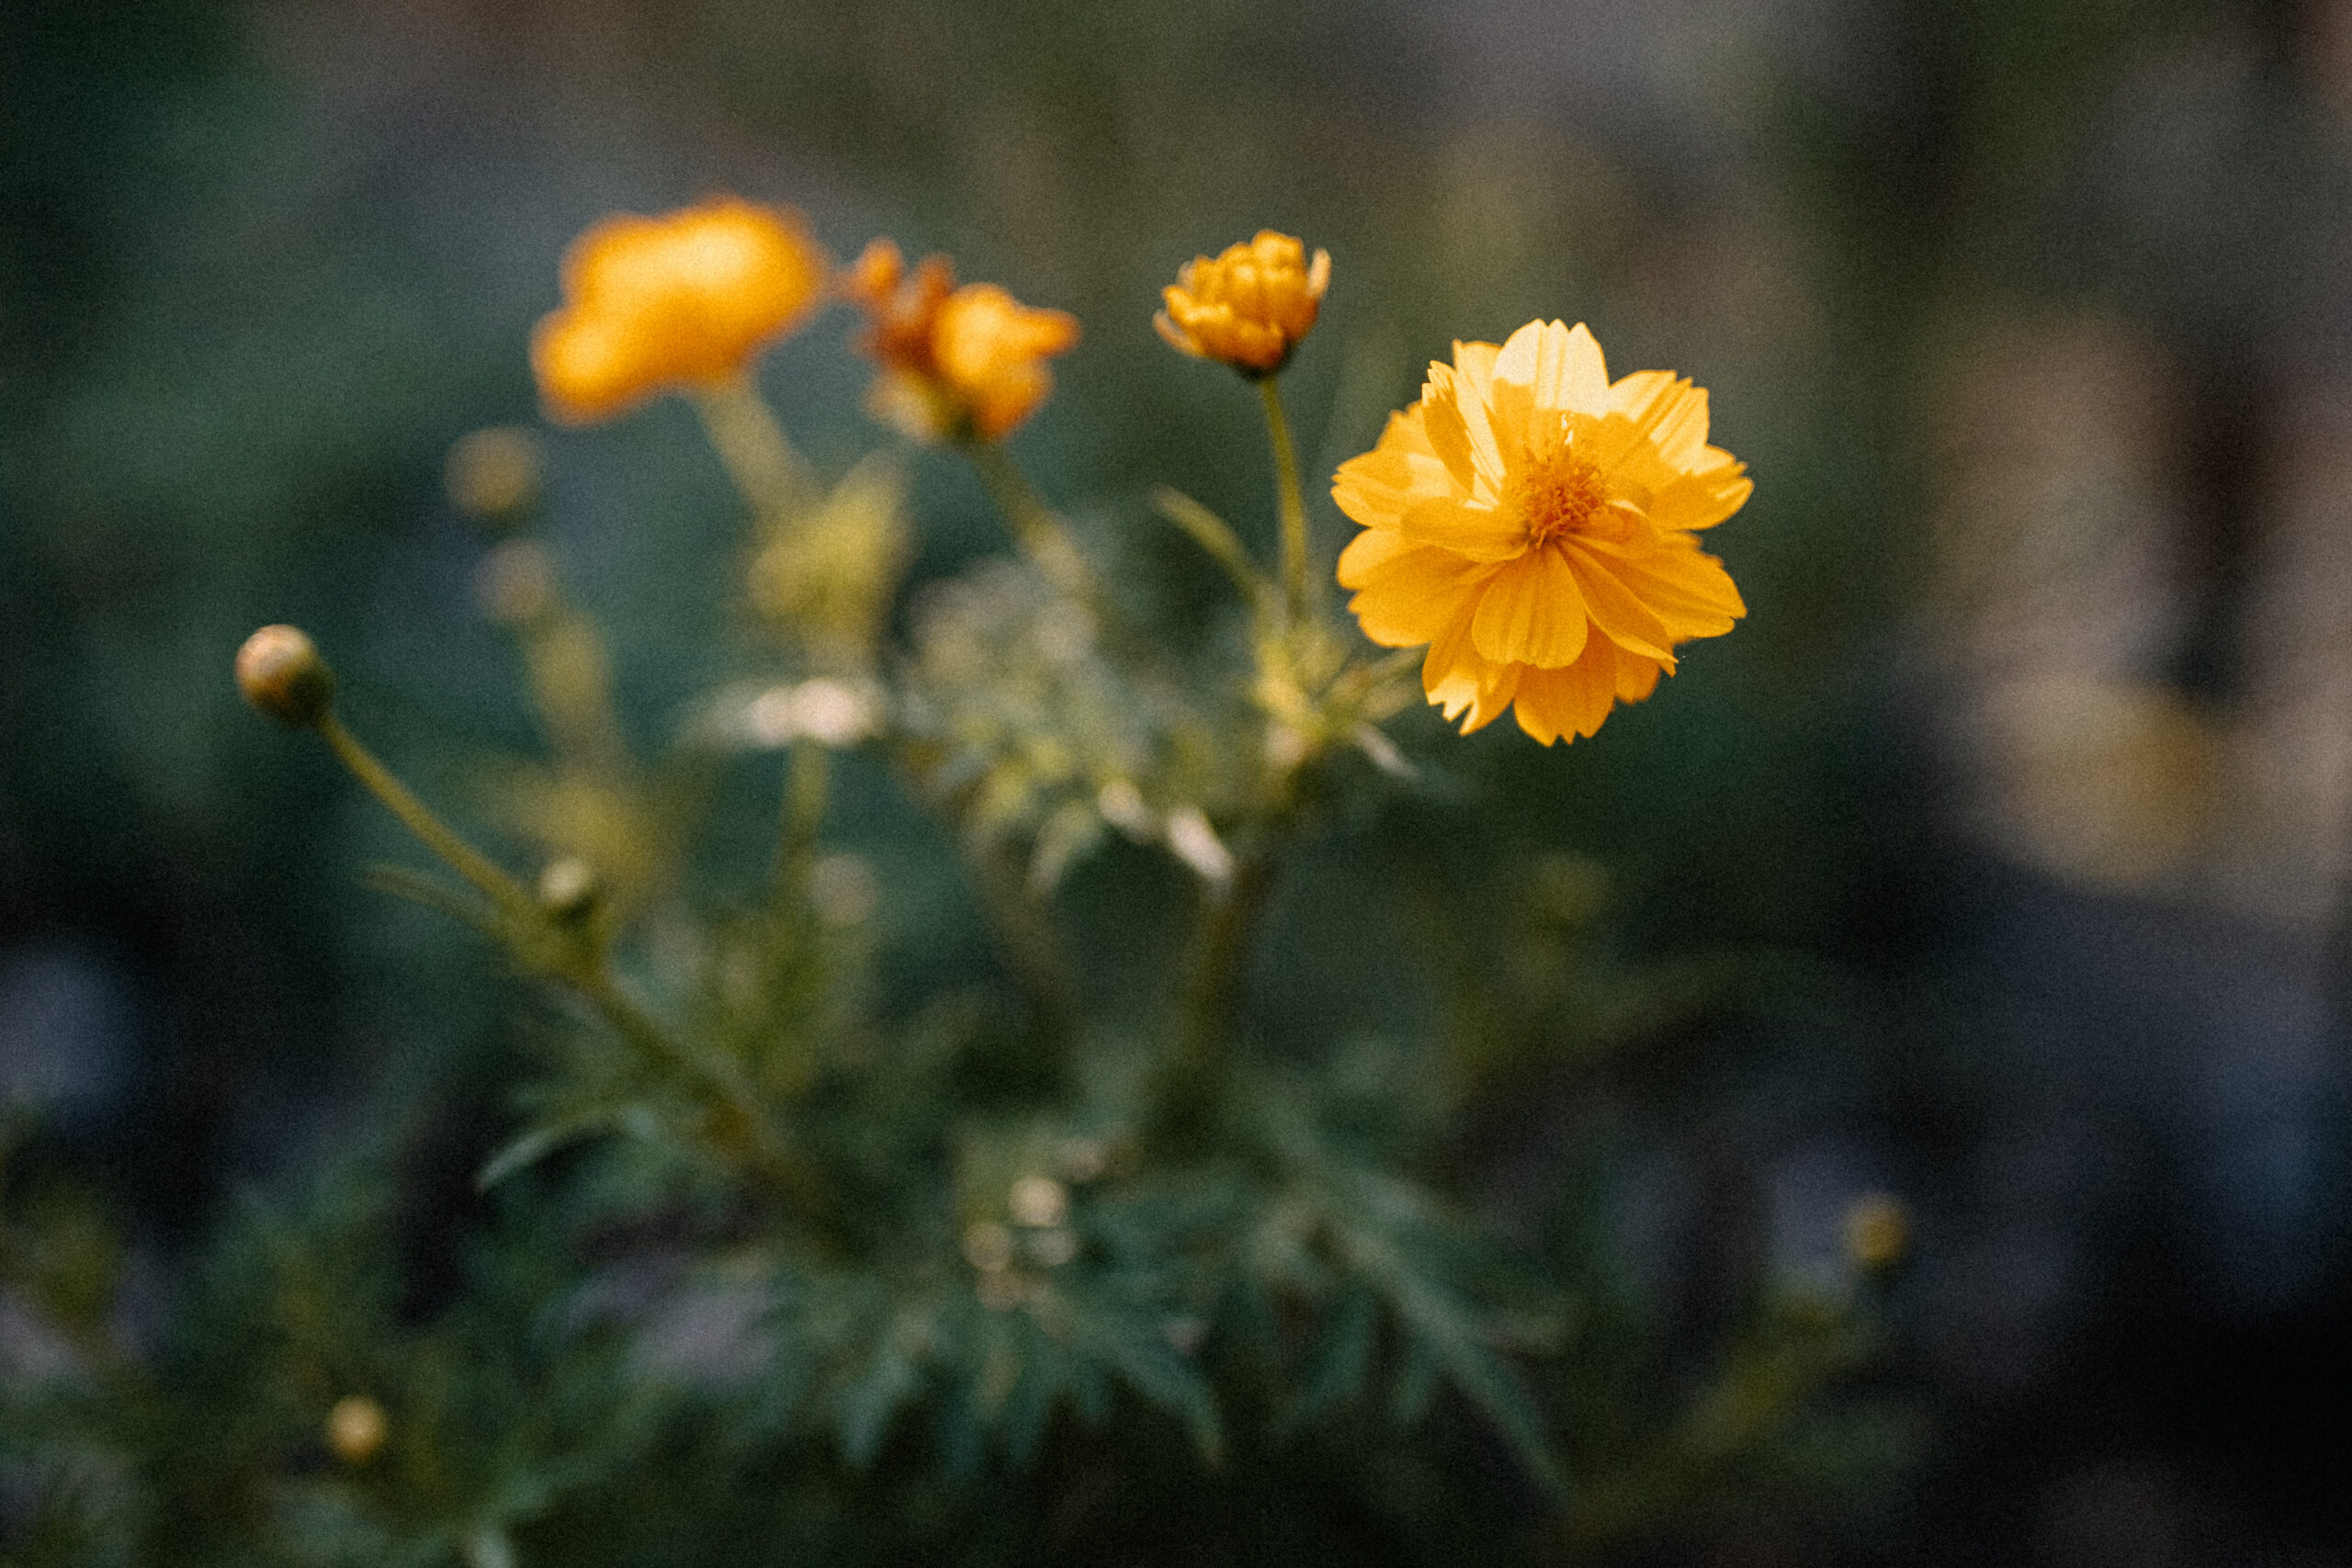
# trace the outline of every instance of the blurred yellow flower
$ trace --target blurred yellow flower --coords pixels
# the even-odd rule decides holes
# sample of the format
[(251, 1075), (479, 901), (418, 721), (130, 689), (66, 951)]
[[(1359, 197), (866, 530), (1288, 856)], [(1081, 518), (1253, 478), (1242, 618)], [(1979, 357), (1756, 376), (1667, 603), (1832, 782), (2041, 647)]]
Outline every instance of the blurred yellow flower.
[(1080, 339), (1079, 322), (1066, 311), (1021, 306), (1003, 288), (991, 284), (956, 285), (953, 266), (944, 256), (928, 256), (910, 273), (895, 243), (880, 238), (869, 244), (846, 278), (843, 291), (867, 312), (873, 325), (858, 345), (882, 367), (871, 398), (876, 415), (917, 439), (1001, 438), (1044, 401), (1053, 384), (1043, 360), (1069, 349)]
[(661, 391), (718, 383), (741, 376), (760, 348), (803, 321), (822, 295), (830, 264), (797, 212), (721, 197), (656, 218), (616, 213), (590, 227), (568, 248), (563, 265), (564, 307), (541, 319), (532, 337), (532, 361), (543, 399), (551, 416), (569, 424), (606, 419)]
[(1165, 342), (1187, 354), (1225, 362), (1253, 377), (1278, 371), (1317, 321), (1330, 270), (1329, 252), (1317, 249), (1310, 265), (1300, 239), (1264, 229), (1249, 243), (1231, 245), (1216, 257), (1198, 256), (1180, 268), (1179, 282), (1163, 289), (1166, 309), (1155, 316), (1154, 326)]
[(1668, 372), (1640, 371), (1611, 383), (1600, 348), (1586, 328), (1535, 321), (1515, 332), (1504, 345), (1456, 343), (1453, 366), (1433, 362), (1420, 400), (1391, 418), (1374, 450), (1341, 465), (1332, 493), (1341, 511), (1364, 527), (1341, 555), (1337, 573), (1368, 638), (1389, 647), (1430, 644), (1422, 676), (1427, 695), (1469, 733), (1514, 705), (1521, 728), (1541, 742), (1593, 734), (1617, 701), (1641, 701), (1674, 666), (1677, 643), (1727, 631), (1746, 607), (1720, 561), (1700, 551), (1694, 534), (1736, 513), (1754, 488), (1730, 453), (1708, 445), (1706, 392)]

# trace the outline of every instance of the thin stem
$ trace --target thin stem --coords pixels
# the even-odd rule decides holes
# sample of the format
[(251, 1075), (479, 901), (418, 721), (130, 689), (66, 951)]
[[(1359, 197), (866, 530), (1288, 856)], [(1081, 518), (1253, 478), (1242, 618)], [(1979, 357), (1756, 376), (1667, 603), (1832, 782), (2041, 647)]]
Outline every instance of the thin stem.
[(1051, 1077), (1061, 1077), (1064, 1059), (1076, 1034), (1079, 1008), (1078, 985), (1050, 915), (1019, 871), (993, 846), (975, 845), (968, 855), (976, 883), (1001, 957), (1030, 1008)]
[(439, 818), (346, 729), (331, 710), (320, 717), (316, 728), (344, 765), (428, 848), (507, 914), (537, 921), (545, 915), (522, 886)]
[(790, 443), (772, 411), (747, 376), (697, 389), (693, 400), (720, 461), (747, 503), (764, 520), (789, 516), (814, 490), (814, 479), (808, 466)]
[(566, 762), (607, 775), (626, 773), (629, 765), (628, 750), (614, 706), (609, 660), (599, 630), (588, 617), (560, 602), (551, 615), (526, 622), (515, 634), (536, 706), (553, 749)]
[(979, 438), (962, 444), (1017, 544), (1054, 585), (1072, 597), (1092, 604), (1100, 596), (1093, 571), (1063, 523), (1039, 497), (1000, 442)]
[(519, 960), (562, 981), (594, 1009), (617, 1033), (646, 1056), (682, 1070), (723, 1103), (729, 1113), (742, 1123), (760, 1165), (813, 1224), (825, 1224), (832, 1221), (821, 1179), (815, 1168), (781, 1141), (751, 1085), (733, 1065), (673, 1037), (618, 987), (601, 948), (561, 925), (513, 878), (447, 825), (357, 740), (331, 711), (321, 717), (316, 728), (346, 768), (424, 844), (493, 902), (514, 922), (508, 941)]
[(1279, 375), (1270, 374), (1258, 380), (1275, 462), (1282, 544), (1283, 574), (1289, 622), (1293, 626), (1306, 621), (1315, 607), (1309, 568), (1306, 512), (1295, 450), (1278, 389)]
[[(1241, 856), (1229, 881), (1215, 894), (1194, 939), (1179, 1011), (1173, 1052), (1163, 1066), (1154, 1115), (1164, 1135), (1193, 1136), (1212, 1117), (1229, 1064), (1232, 1023), (1255, 936), (1276, 876), (1278, 843), (1265, 840)], [(1269, 825), (1270, 834), (1280, 834), (1280, 822)]]
[(775, 875), (778, 904), (786, 907), (806, 890), (828, 804), (830, 778), (830, 752), (816, 740), (802, 739), (793, 742), (787, 765)]

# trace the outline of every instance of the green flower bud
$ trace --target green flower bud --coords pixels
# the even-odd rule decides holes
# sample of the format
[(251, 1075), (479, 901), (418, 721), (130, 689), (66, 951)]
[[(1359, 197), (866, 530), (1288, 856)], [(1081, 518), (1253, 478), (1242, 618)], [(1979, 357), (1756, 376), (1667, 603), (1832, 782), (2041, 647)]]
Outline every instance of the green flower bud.
[(237, 654), (234, 666), (237, 683), (244, 698), (256, 708), (282, 723), (298, 728), (313, 726), (327, 713), (334, 694), (334, 675), (306, 634), (292, 626), (272, 625), (262, 627), (249, 637)]

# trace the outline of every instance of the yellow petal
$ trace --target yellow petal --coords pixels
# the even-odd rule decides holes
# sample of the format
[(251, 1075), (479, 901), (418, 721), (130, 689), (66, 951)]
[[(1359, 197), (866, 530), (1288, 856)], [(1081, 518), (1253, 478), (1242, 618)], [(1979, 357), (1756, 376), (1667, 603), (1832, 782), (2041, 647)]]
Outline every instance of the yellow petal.
[(1431, 445), (1463, 491), (1488, 501), (1498, 491), (1505, 467), (1492, 427), (1485, 397), (1470, 380), (1449, 367), (1432, 362), (1421, 401), (1425, 411), (1424, 426)]
[(1754, 482), (1741, 476), (1744, 466), (1732, 461), (1728, 466), (1683, 476), (1660, 488), (1650, 502), (1649, 514), (1660, 529), (1692, 530), (1713, 527), (1736, 512), (1751, 495)]
[(1341, 586), (1351, 590), (1363, 587), (1367, 575), (1383, 563), (1419, 547), (1406, 539), (1393, 528), (1367, 528), (1356, 536), (1343, 549), (1338, 562), (1337, 579)]
[(1391, 416), (1391, 431), (1374, 450), (1343, 463), (1334, 477), (1333, 499), (1346, 516), (1367, 526), (1394, 528), (1404, 511), (1421, 498), (1453, 493), (1456, 488), (1442, 462), (1430, 450), (1418, 427), (1392, 441), (1403, 416)]
[(1523, 671), (1515, 691), (1515, 716), (1523, 731), (1547, 746), (1561, 737), (1574, 738), (1593, 735), (1613, 707), (1617, 694), (1616, 651), (1603, 639), (1597, 639), (1580, 660), (1564, 668)]
[(1494, 507), (1475, 504), (1450, 497), (1439, 497), (1418, 502), (1402, 514), (1398, 526), (1403, 536), (1413, 543), (1442, 548), (1478, 561), (1510, 560), (1527, 550), (1524, 526), (1516, 519)]
[(1588, 328), (1581, 322), (1572, 330), (1555, 321), (1531, 322), (1512, 334), (1502, 348), (1494, 372), (1497, 381), (1530, 387), (1535, 410), (1566, 411), (1599, 415), (1608, 412), (1609, 386), (1602, 352)]
[(1734, 621), (1747, 613), (1737, 588), (1720, 560), (1699, 550), (1687, 535), (1674, 535), (1640, 548), (1616, 547), (1600, 540), (1580, 540), (1580, 546), (1609, 567), (1611, 573), (1667, 624), (1676, 642), (1728, 632)]
[(1612, 385), (1610, 393), (1610, 409), (1634, 421), (1670, 466), (1686, 470), (1700, 466), (1706, 446), (1709, 424), (1706, 391), (1666, 371), (1643, 371), (1630, 375)]
[(1467, 379), (1475, 395), (1482, 400), (1487, 397), (1495, 374), (1499, 350), (1496, 345), (1483, 342), (1464, 342), (1457, 340), (1453, 343), (1454, 365), (1457, 371)]
[(1510, 704), (1519, 680), (1515, 668), (1486, 660), (1476, 651), (1471, 636), (1472, 607), (1466, 606), (1432, 642), (1423, 666), (1423, 683), (1430, 702), (1441, 707), (1450, 721), (1468, 712), (1461, 733), (1468, 734), (1495, 719)]
[(1458, 617), (1479, 585), (1501, 569), (1476, 562), (1442, 549), (1412, 549), (1382, 562), (1366, 573), (1350, 608), (1358, 617), (1366, 637), (1384, 646), (1407, 647), (1435, 640)]
[(1500, 568), (1485, 584), (1472, 625), (1474, 642), (1479, 654), (1493, 660), (1523, 662), (1545, 669), (1573, 661), (1584, 649), (1589, 622), (1577, 573), (1557, 550), (1544, 548), (1528, 552)]
[(1633, 703), (1646, 700), (1654, 692), (1660, 677), (1667, 668), (1655, 660), (1644, 659), (1619, 649), (1616, 655), (1616, 694), (1621, 703)]
[[(1574, 540), (1563, 541), (1563, 551), (1573, 566), (1575, 578), (1592, 622), (1610, 638), (1627, 650), (1657, 658), (1669, 657), (1673, 637), (1666, 623), (1611, 570), (1612, 562), (1580, 547)], [(1540, 665), (1559, 662), (1536, 660)]]

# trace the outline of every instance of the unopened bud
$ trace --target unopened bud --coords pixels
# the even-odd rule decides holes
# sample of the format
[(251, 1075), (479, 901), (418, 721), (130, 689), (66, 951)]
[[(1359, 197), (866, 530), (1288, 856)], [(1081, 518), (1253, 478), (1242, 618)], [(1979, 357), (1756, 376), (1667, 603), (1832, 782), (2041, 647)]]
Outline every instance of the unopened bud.
[(560, 920), (580, 920), (592, 911), (601, 897), (601, 883), (593, 866), (578, 857), (566, 856), (549, 863), (541, 873), (536, 892), (542, 908)]
[(451, 501), (460, 512), (484, 524), (498, 525), (514, 522), (536, 502), (542, 484), (543, 464), (538, 443), (528, 431), (507, 424), (477, 430), (460, 438), (449, 449), (444, 476)]
[(1857, 1267), (1871, 1273), (1883, 1272), (1900, 1262), (1909, 1247), (1911, 1224), (1907, 1209), (1893, 1196), (1879, 1192), (1860, 1198), (1849, 1206), (1844, 1217), (1844, 1238), (1849, 1256)]
[(262, 627), (248, 637), (236, 656), (234, 669), (240, 692), (251, 705), (275, 719), (295, 728), (314, 725), (328, 712), (334, 694), (334, 676), (307, 635), (290, 625), (272, 625)]
[(356, 1466), (365, 1464), (381, 1450), (389, 1432), (388, 1417), (381, 1404), (366, 1395), (353, 1394), (340, 1399), (331, 1407), (324, 1427), (324, 1438), (329, 1450), (345, 1463)]
[(558, 593), (554, 565), (544, 547), (530, 539), (510, 539), (490, 551), (478, 567), (474, 582), (477, 601), (487, 619), (506, 627), (526, 626), (546, 617), (557, 605)]

